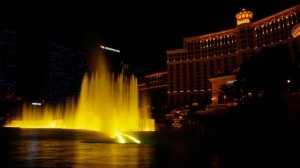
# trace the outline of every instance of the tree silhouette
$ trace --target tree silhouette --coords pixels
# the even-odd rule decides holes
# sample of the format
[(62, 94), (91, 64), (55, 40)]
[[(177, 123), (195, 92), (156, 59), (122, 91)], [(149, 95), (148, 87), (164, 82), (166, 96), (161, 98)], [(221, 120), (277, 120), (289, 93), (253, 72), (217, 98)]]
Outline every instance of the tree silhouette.
[(294, 146), (290, 137), (290, 130), (288, 104), (286, 96), (288, 92), (299, 89), (299, 69), (294, 62), (290, 59), (288, 46), (284, 45), (280, 45), (272, 48), (263, 48), (257, 55), (246, 61), (241, 65), (240, 70), (237, 74), (237, 81), (231, 85), (226, 85), (221, 87), (221, 93), (225, 94), (228, 98), (234, 98), (240, 100), (239, 105), (231, 110), (228, 114), (230, 119), (227, 123), (230, 129), (228, 131), (230, 135), (226, 141), (229, 149), (235, 151), (231, 157), (235, 160), (239, 160), (243, 163), (249, 163), (250, 167), (255, 167), (256, 164), (263, 165), (285, 165), (291, 162), (293, 154), (289, 152)]
[(299, 79), (300, 73), (299, 69), (296, 64), (291, 61), (289, 54), (289, 48), (285, 45), (281, 45), (272, 48), (268, 47), (262, 49), (259, 53), (243, 63), (240, 68), (240, 70), (237, 74), (237, 81), (234, 83), (229, 85), (225, 85), (220, 88), (220, 94), (226, 95), (227, 99), (231, 101), (236, 100), (243, 103), (251, 99), (255, 99), (261, 97), (265, 97), (274, 98), (280, 96), (284, 92), (296, 90), (299, 88)]
[(257, 96), (259, 91), (263, 91), (265, 96), (273, 96), (278, 94), (279, 92), (286, 91), (287, 80), (293, 80), (291, 74), (295, 74), (292, 62), (289, 56), (288, 49), (286, 45), (283, 45), (272, 48), (264, 48), (260, 51), (258, 55), (257, 55), (241, 66), (241, 70), (236, 77), (243, 87), (245, 93), (252, 92)]

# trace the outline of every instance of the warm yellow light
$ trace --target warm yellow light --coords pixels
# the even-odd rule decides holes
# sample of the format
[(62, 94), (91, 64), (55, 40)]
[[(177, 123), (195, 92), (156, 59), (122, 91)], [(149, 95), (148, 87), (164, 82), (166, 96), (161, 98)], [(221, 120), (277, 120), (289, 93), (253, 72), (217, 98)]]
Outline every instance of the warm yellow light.
[(300, 37), (300, 24), (298, 24), (292, 29), (291, 33), (294, 38)]
[(120, 143), (125, 144), (123, 143), (127, 143), (126, 142), (121, 135), (118, 134), (116, 135)]
[(140, 144), (141, 142), (137, 139), (132, 136), (122, 133), (118, 133), (127, 137), (136, 143)]
[(244, 20), (237, 20), (237, 25), (240, 25), (246, 23), (250, 23), (250, 20), (246, 19), (242, 19)]
[(246, 11), (246, 9), (242, 9), (242, 11), (237, 14), (236, 15), (237, 25), (240, 25), (246, 23), (250, 23), (252, 18), (253, 18), (253, 13), (250, 11)]
[[(28, 106), (24, 105), (22, 111), (22, 116), (8, 124), (7, 127), (36, 128), (57, 128), (80, 129), (100, 131), (114, 137), (118, 131), (144, 131), (155, 130), (154, 120), (149, 118), (149, 112), (145, 107), (143, 111), (139, 109), (139, 103), (138, 88), (137, 80), (134, 76), (128, 77), (122, 74), (116, 77), (115, 77), (108, 71), (104, 60), (99, 60), (98, 69), (88, 77), (87, 73), (83, 78), (80, 95), (78, 101), (72, 100), (67, 102), (64, 106), (60, 105), (54, 106)], [(144, 104), (149, 106), (149, 103), (145, 100)]]

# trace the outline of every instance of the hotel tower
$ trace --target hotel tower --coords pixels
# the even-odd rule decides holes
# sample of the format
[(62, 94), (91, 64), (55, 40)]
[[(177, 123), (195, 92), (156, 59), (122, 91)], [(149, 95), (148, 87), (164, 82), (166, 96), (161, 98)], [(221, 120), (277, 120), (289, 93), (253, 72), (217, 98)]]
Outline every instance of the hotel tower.
[(253, 13), (245, 9), (243, 9), (235, 15), (237, 26), (234, 28), (218, 32), (193, 37), (183, 38), (183, 49), (167, 50), (167, 85), (168, 105), (182, 105), (197, 102), (201, 103), (202, 98), (211, 99), (211, 85), (209, 79), (212, 78), (233, 74), (239, 67), (243, 61), (258, 53), (262, 48), (267, 46), (272, 47), (283, 44), (289, 45), (292, 60), (297, 59), (293, 50), (294, 40), (291, 32), (300, 21), (300, 4), (297, 5), (252, 23)]

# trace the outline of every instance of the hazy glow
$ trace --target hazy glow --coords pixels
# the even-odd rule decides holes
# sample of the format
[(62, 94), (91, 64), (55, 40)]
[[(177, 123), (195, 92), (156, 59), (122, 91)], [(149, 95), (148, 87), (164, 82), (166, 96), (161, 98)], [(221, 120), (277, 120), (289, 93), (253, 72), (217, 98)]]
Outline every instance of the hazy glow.
[(296, 38), (300, 36), (300, 24), (298, 24), (292, 29), (291, 33), (294, 39), (295, 38)]
[(119, 142), (123, 144), (123, 143), (127, 143), (126, 142), (123, 137), (119, 134), (116, 134), (117, 138), (118, 138)]
[(238, 80), (230, 80), (225, 83), (227, 84), (232, 84)]
[(132, 136), (122, 133), (118, 133), (121, 135), (125, 136), (136, 143), (140, 144), (141, 142), (137, 139)]
[[(133, 76), (127, 77), (121, 74), (116, 77), (114, 77), (107, 69), (103, 58), (98, 61), (97, 70), (90, 75), (84, 75), (81, 87), (81, 91), (79, 99), (77, 103), (73, 100), (68, 101), (65, 105), (49, 106), (23, 106), (22, 114), (18, 119), (11, 122), (7, 127), (38, 128), (57, 128), (82, 129), (100, 131), (105, 133), (113, 137), (117, 137), (121, 143), (125, 142), (121, 135), (117, 133), (124, 131), (154, 131), (154, 120), (149, 118), (149, 114), (146, 108), (139, 110), (139, 103), (137, 79)], [(133, 141), (141, 143), (139, 141), (128, 135), (122, 134)], [(145, 99), (142, 104), (149, 105)]]

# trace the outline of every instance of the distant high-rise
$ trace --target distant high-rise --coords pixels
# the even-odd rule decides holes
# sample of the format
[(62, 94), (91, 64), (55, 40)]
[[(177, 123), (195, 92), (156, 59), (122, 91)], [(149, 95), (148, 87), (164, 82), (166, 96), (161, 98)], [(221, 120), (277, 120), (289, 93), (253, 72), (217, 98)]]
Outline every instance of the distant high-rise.
[(237, 27), (231, 29), (209, 34), (199, 36), (184, 38), (182, 49), (170, 50), (167, 51), (167, 66), (168, 78), (167, 82), (168, 88), (168, 104), (171, 105), (189, 104), (193, 102), (200, 102), (204, 99), (210, 99), (211, 95), (211, 86), (208, 78), (232, 74), (241, 64), (245, 60), (258, 53), (262, 48), (267, 46), (271, 47), (282, 44), (288, 45), (290, 50), (291, 60), (297, 60), (295, 52), (293, 48), (294, 43), (291, 34), (292, 29), (300, 22), (300, 4), (270, 16), (251, 23), (253, 17), (253, 13), (244, 9), (236, 15)]
[(100, 45), (100, 49), (101, 51), (105, 56), (108, 66), (109, 70), (111, 70), (113, 72), (117, 73), (121, 72), (121, 71), (123, 67), (123, 61), (121, 55), (121, 51), (118, 49), (106, 46)]
[(48, 63), (48, 70), (47, 75), (48, 73), (47, 90), (48, 88), (47, 94), (47, 98), (50, 103), (61, 103), (65, 101), (68, 97), (75, 96), (79, 94), (82, 78), (87, 68), (86, 57), (85, 52), (77, 51), (73, 49), (65, 47), (55, 44), (49, 44)]
[(1, 89), (15, 88), (16, 84), (16, 71), (17, 43), (16, 45), (17, 37), (17, 32), (6, 29), (0, 29), (0, 85)]
[(101, 51), (102, 52), (103, 52), (106, 58), (107, 64), (108, 64), (108, 68), (113, 72), (117, 74), (121, 73), (121, 71), (127, 76), (134, 75), (136, 78), (137, 76), (138, 81), (141, 82), (144, 74), (143, 73), (143, 68), (140, 67), (133, 64), (131, 64), (124, 62), (121, 51), (118, 49), (113, 48), (101, 45), (100, 47)]
[(0, 114), (0, 118), (3, 116), (7, 115), (11, 111), (13, 107), (17, 107), (15, 103), (17, 99), (16, 95), (17, 75), (17, 36), (17, 32), (2, 28), (0, 28), (0, 109), (1, 107)]

